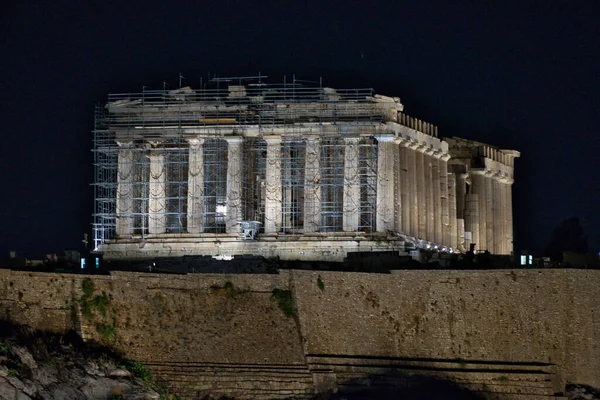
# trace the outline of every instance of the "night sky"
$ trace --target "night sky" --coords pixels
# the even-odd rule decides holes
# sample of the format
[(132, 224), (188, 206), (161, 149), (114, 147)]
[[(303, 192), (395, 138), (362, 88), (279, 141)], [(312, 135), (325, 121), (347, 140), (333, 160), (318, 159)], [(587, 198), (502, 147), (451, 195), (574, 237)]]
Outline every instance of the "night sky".
[(408, 114), (440, 126), (440, 136), (459, 136), (522, 152), (516, 163), (514, 202), (516, 248), (543, 250), (553, 229), (561, 220), (575, 215), (581, 219), (592, 249), (600, 250), (600, 28), (600, 14), (596, 2), (560, 1), (531, 2), (489, 1), (431, 2), (369, 1), (186, 1), (7, 1), (0, 11), (0, 207), (0, 260), (12, 249), (31, 258), (78, 247), (84, 232), (91, 233), (93, 167), (91, 154), (94, 105), (106, 101), (108, 93), (141, 91), (142, 86), (161, 90), (163, 80), (175, 89), (180, 71), (186, 79), (183, 84), (198, 88), (200, 79), (209, 73), (224, 76), (268, 75), (270, 81), (282, 81), (285, 76), (318, 81), (321, 76), (326, 87), (373, 87), (377, 93), (400, 97)]

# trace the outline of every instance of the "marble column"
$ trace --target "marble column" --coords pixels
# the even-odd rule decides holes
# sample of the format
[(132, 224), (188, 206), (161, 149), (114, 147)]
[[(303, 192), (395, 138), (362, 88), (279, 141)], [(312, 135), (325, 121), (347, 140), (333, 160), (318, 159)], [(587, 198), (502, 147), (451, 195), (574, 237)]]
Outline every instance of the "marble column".
[(308, 137), (306, 142), (305, 161), (304, 190), (304, 222), (303, 229), (304, 233), (313, 232), (318, 231), (321, 224), (321, 186), (320, 182), (321, 178), (321, 145), (319, 137)]
[(418, 222), (417, 227), (417, 231), (415, 236), (424, 239), (426, 235), (427, 221), (427, 216), (426, 212), (427, 208), (426, 193), (425, 164), (425, 154), (423, 153), (424, 147), (419, 147), (415, 153), (416, 178), (417, 194), (417, 199), (414, 208), (416, 209)]
[(133, 232), (133, 177), (134, 163), (133, 142), (129, 141), (116, 141), (119, 147), (118, 156), (117, 187), (115, 211), (116, 215), (115, 232), (118, 237), (123, 237), (130, 236)]
[(401, 141), (397, 138), (393, 140), (394, 154), (394, 187), (392, 195), (393, 197), (394, 221), (394, 225), (393, 230), (397, 232), (402, 232), (402, 204), (401, 199), (403, 187), (402, 183), (401, 168), (401, 156), (400, 145)]
[[(473, 242), (478, 250), (480, 239), (481, 241), (480, 234), (481, 231), (479, 222), (481, 218), (479, 214), (480, 209), (479, 202), (479, 198), (478, 194), (467, 194), (465, 197), (465, 216), (464, 220), (465, 228), (465, 247), (467, 251)], [(467, 236), (470, 231), (471, 239), (469, 240)]]
[(433, 165), (433, 149), (427, 149), (424, 158), (424, 176), (425, 196), (426, 208), (425, 206), (426, 217), (425, 234), (421, 236), (429, 242), (435, 242), (435, 215), (434, 217), (435, 202), (433, 188), (434, 187), (432, 175)]
[(402, 221), (401, 222), (401, 230), (404, 234), (408, 234), (412, 235), (411, 230), (411, 203), (413, 192), (411, 179), (411, 173), (414, 174), (414, 160), (411, 166), (409, 162), (410, 157), (409, 153), (414, 152), (410, 148), (406, 147), (406, 143), (400, 143), (400, 174), (401, 188), (400, 197)]
[(442, 207), (441, 188), (440, 184), (441, 180), (440, 173), (440, 154), (437, 153), (431, 156), (431, 173), (433, 205), (433, 218), (434, 228), (432, 237), (434, 238), (434, 242), (439, 245), (443, 245), (442, 226)]
[(394, 230), (394, 186), (395, 180), (394, 171), (394, 160), (395, 162), (394, 152), (395, 146), (392, 135), (375, 135), (378, 142), (377, 196), (376, 207), (377, 216), (376, 217), (376, 232), (385, 232)]
[(281, 136), (265, 136), (264, 139), (267, 144), (266, 167), (266, 187), (265, 206), (264, 229), (264, 233), (275, 233), (280, 231), (282, 226), (282, 163), (281, 140)]
[(148, 209), (149, 215), (149, 228), (148, 230), (150, 234), (161, 234), (166, 232), (166, 177), (165, 158), (162, 150), (152, 148), (148, 156), (150, 160), (149, 193)]
[(343, 230), (347, 232), (353, 232), (358, 230), (360, 215), (360, 187), (359, 164), (359, 142), (360, 138), (356, 137), (344, 138), (345, 145), (344, 166), (343, 212)]
[[(478, 212), (478, 222), (477, 226), (479, 231), (477, 235), (473, 232), (473, 238), (477, 237), (478, 240), (473, 239), (472, 242), (476, 244), (476, 250), (487, 250), (487, 234), (486, 226), (487, 222), (486, 193), (486, 188), (484, 171), (478, 170), (471, 170), (471, 193), (477, 196)], [(466, 214), (467, 204), (465, 204), (465, 231), (469, 231), (470, 226), (467, 222), (467, 218)], [(466, 198), (468, 195), (464, 197), (466, 202)]]
[(486, 248), (490, 253), (494, 253), (494, 222), (493, 203), (493, 199), (494, 195), (492, 182), (493, 180), (492, 175), (494, 174), (490, 171), (486, 170), (485, 178), (486, 192), (485, 204), (486, 212), (486, 236), (487, 244)]
[(205, 216), (204, 201), (204, 139), (200, 138), (188, 139), (189, 145), (188, 180), (187, 227), (187, 232), (194, 234), (202, 233), (204, 228), (204, 216)]
[(467, 174), (459, 172), (455, 174), (456, 180), (456, 197), (457, 219), (464, 219), (465, 202), (466, 188), (466, 184)]
[(227, 233), (240, 233), (240, 222), (242, 218), (241, 208), (242, 204), (241, 198), (242, 188), (242, 170), (241, 159), (243, 138), (238, 136), (224, 137), (228, 144), (228, 152), (227, 175), (226, 192), (227, 205), (225, 221)]
[(513, 224), (513, 217), (512, 194), (512, 185), (514, 181), (512, 178), (507, 178), (507, 182), (504, 189), (505, 195), (505, 213), (506, 227), (505, 231), (506, 237), (506, 250), (507, 254), (511, 255), (514, 253), (514, 249)]
[[(448, 154), (444, 154), (440, 159), (440, 179), (441, 203), (442, 225), (442, 244), (451, 247), (456, 248), (456, 215), (455, 192), (455, 181), (450, 189), (449, 185), (449, 180), (455, 178), (448, 174), (448, 166), (447, 162), (450, 157)], [(450, 191), (453, 191), (452, 206), (450, 202)], [(451, 217), (450, 207), (454, 207), (454, 215)]]
[(504, 254), (504, 250), (503, 246), (505, 241), (505, 236), (504, 231), (505, 221), (503, 213), (503, 201), (504, 203), (503, 185), (500, 181), (501, 177), (497, 175), (492, 178), (493, 194), (493, 201), (492, 205), (493, 211), (493, 225), (494, 229), (493, 233), (494, 237), (494, 253), (499, 255)]

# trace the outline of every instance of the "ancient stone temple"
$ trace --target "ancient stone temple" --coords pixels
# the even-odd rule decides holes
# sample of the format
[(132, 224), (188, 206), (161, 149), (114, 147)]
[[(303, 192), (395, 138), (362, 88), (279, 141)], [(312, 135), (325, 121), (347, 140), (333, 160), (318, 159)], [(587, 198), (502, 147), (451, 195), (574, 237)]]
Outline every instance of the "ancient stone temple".
[(95, 175), (95, 248), (108, 259), (154, 258), (168, 256), (209, 255), (222, 260), (246, 254), (284, 259), (342, 261), (350, 253), (389, 251), (413, 255), (419, 251), (464, 252), (474, 243), (476, 249), (503, 255), (511, 254), (513, 247), (512, 193), (514, 160), (520, 153), (460, 138), (439, 139), (437, 127), (405, 114), (399, 98), (374, 94), (370, 89), (338, 89), (304, 86), (297, 83), (268, 84), (259, 80), (217, 80), (199, 90), (185, 88), (110, 95), (107, 105), (97, 108), (94, 135)]

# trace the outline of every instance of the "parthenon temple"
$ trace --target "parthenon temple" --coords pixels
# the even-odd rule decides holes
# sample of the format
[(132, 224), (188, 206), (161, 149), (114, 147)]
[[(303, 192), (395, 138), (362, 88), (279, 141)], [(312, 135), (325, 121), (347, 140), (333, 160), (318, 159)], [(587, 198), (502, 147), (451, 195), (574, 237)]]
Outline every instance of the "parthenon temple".
[(218, 79), (200, 89), (146, 90), (141, 93), (111, 94), (107, 104), (96, 108), (94, 138), (95, 186), (94, 244), (107, 260), (202, 255), (223, 259), (246, 255), (287, 260), (342, 261), (351, 253), (390, 252), (408, 256), (425, 251), (449, 253), (465, 252), (470, 246), (499, 255), (510, 255), (513, 249), (512, 191), (514, 160), (520, 153), (457, 137), (440, 139), (436, 126), (405, 114), (399, 98), (374, 94), (371, 89), (336, 89), (303, 85), (295, 81), (272, 85), (261, 80)]

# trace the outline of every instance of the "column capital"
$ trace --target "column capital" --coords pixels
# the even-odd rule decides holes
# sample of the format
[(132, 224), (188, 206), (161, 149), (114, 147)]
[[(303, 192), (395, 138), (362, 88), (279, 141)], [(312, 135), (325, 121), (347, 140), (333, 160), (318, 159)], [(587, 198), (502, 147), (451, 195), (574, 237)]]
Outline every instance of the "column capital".
[(189, 146), (190, 148), (197, 149), (202, 145), (204, 144), (204, 138), (190, 138), (186, 140), (188, 140)]
[(241, 136), (225, 136), (222, 138), (228, 142), (228, 144), (235, 144), (242, 143), (244, 138)]
[(440, 157), (441, 160), (443, 161), (447, 161), (451, 158), (450, 154), (446, 153), (442, 153)]
[(409, 139), (408, 138), (400, 137), (395, 137), (393, 140), (394, 143), (402, 146), (406, 147), (406, 145), (409, 141)]
[(377, 134), (372, 136), (376, 139), (377, 139), (378, 142), (387, 142), (391, 141), (395, 139), (395, 136), (392, 134)]
[(424, 154), (432, 156), (433, 154), (434, 156), (435, 150), (431, 147), (426, 147), (423, 151)]
[(267, 136), (263, 136), (263, 138), (268, 145), (274, 144), (272, 145), (280, 144), (282, 141), (282, 137), (279, 135), (269, 135)]
[(160, 146), (162, 142), (160, 141), (147, 141), (146, 146), (147, 149), (152, 149), (156, 148)]
[(469, 174), (472, 175), (480, 175), (484, 176), (486, 171), (483, 169), (469, 169)]
[(132, 147), (133, 143), (133, 141), (131, 140), (115, 140), (115, 141), (119, 147)]
[(345, 137), (343, 138), (345, 142), (353, 142), (358, 143), (360, 141), (360, 137), (354, 136), (350, 136), (352, 137)]
[(404, 145), (408, 148), (415, 151), (418, 149), (419, 145), (418, 141), (412, 139), (408, 139), (410, 140), (406, 143)]

